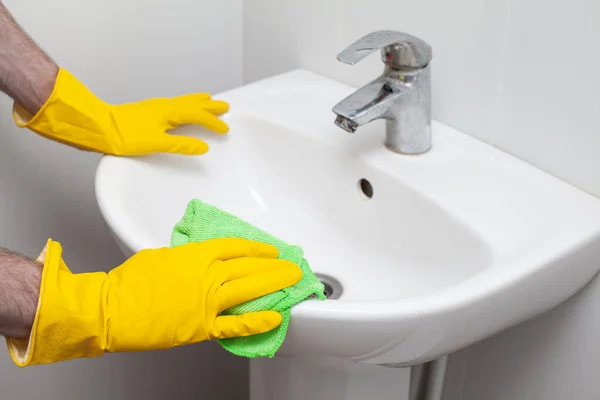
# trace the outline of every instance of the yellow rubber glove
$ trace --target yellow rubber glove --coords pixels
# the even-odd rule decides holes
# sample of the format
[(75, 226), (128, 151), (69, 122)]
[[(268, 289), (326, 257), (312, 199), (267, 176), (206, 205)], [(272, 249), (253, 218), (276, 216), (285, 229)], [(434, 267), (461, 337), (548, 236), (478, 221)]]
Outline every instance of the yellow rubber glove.
[(301, 279), (301, 270), (293, 263), (277, 259), (278, 251), (272, 246), (240, 239), (217, 239), (200, 243), (194, 243), (174, 248), (163, 248), (141, 251), (107, 274), (102, 272), (73, 274), (64, 263), (60, 243), (50, 240), (41, 256), (44, 260), (38, 308), (29, 340), (6, 338), (13, 361), (19, 366), (52, 363), (76, 358), (101, 356), (104, 352), (140, 351), (169, 348), (216, 338), (225, 338), (263, 333), (277, 327), (282, 321), (280, 314), (271, 310), (237, 316), (219, 316), (222, 310), (295, 284)]
[(16, 103), (13, 108), (13, 117), (18, 127), (26, 127), (47, 138), (82, 149), (116, 155), (140, 155), (161, 152), (195, 155), (205, 153), (208, 149), (208, 144), (196, 138), (167, 134), (166, 130), (182, 124), (198, 124), (218, 133), (226, 133), (229, 127), (216, 116), (228, 111), (228, 103), (221, 101), (213, 101), (207, 93), (190, 94), (171, 98), (158, 98), (120, 105), (110, 105), (101, 100), (65, 69), (59, 69), (54, 89), (50, 97), (35, 116)]

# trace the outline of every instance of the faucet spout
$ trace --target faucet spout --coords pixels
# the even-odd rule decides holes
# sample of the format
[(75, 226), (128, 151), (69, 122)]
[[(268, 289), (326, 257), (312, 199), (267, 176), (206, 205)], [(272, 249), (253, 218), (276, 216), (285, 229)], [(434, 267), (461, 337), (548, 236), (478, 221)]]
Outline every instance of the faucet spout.
[(338, 115), (335, 120), (335, 124), (339, 127), (346, 131), (350, 133), (354, 133), (358, 127), (358, 125), (353, 121), (341, 115)]
[(333, 107), (333, 111), (337, 116), (334, 124), (353, 134), (361, 126), (377, 119), (386, 119), (386, 146), (395, 152), (407, 154), (420, 154), (429, 150), (431, 146), (430, 119), (430, 90), (429, 65), (422, 70), (412, 71), (397, 71), (390, 68), (386, 69), (383, 75), (354, 92)]
[(394, 89), (384, 77), (380, 77), (359, 89), (341, 101), (333, 108), (333, 112), (339, 116), (351, 121), (355, 126), (354, 131), (358, 127), (366, 124), (376, 119), (385, 118), (390, 106), (403, 92), (402, 88)]

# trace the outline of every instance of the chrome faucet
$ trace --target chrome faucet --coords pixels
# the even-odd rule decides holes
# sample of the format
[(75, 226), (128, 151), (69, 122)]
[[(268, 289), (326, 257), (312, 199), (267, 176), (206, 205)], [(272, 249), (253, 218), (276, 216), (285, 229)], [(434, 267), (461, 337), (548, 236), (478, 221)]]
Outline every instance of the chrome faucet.
[(382, 60), (385, 65), (383, 75), (359, 89), (341, 101), (332, 110), (337, 116), (334, 124), (353, 134), (358, 127), (377, 119), (386, 119), (386, 135), (385, 146), (396, 152), (406, 154), (420, 154), (428, 151), (431, 147), (431, 108), (430, 63), (432, 56), (431, 47), (423, 40), (405, 33), (393, 31), (377, 31), (364, 36), (348, 47), (337, 56), (338, 60), (347, 64), (354, 64), (380, 48)]

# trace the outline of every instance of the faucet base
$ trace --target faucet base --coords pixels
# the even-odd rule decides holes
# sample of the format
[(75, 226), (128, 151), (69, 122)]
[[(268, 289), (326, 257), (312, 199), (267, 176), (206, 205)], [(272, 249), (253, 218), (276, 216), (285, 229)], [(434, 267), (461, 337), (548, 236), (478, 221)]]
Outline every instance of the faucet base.
[(423, 154), (431, 150), (432, 146), (427, 147), (420, 151), (405, 151), (385, 142), (384, 144), (387, 149), (395, 153), (405, 155), (418, 155)]
[[(420, 104), (418, 96), (416, 93), (406, 96), (409, 97), (408, 102), (401, 102), (394, 106), (398, 108), (395, 112), (396, 118), (386, 120), (386, 133), (385, 146), (389, 149), (400, 154), (416, 155), (424, 153), (430, 150), (432, 146), (431, 133), (430, 112), (425, 104)], [(417, 113), (413, 113), (410, 107), (420, 108), (421, 112)], [(409, 106), (408, 110), (404, 107)]]

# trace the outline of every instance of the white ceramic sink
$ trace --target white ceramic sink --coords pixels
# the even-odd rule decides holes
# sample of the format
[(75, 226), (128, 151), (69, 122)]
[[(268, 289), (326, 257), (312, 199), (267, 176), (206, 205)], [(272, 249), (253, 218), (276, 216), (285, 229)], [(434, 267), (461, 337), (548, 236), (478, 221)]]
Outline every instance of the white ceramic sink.
[[(355, 89), (301, 69), (214, 96), (228, 101), (232, 109), (225, 117), (232, 130), (224, 137), (191, 126), (178, 130), (205, 139), (211, 147), (208, 154), (197, 157), (162, 155), (134, 158), (104, 157), (97, 171), (96, 191), (101, 211), (127, 255), (147, 247), (169, 246), (171, 231), (192, 198), (199, 198), (230, 212), (291, 243), (301, 245), (314, 271), (335, 277), (344, 288), (339, 300), (307, 301), (294, 308), (288, 334), (279, 356), (338, 358), (373, 364), (413, 365), (447, 354), (552, 308), (582, 288), (600, 268), (600, 200), (577, 189), (487, 144), (433, 121), (433, 149), (424, 155), (406, 156), (393, 153), (383, 146), (384, 126), (381, 122), (370, 123), (351, 135), (335, 126), (331, 107)], [(373, 197), (368, 199), (360, 188), (359, 180), (365, 179), (372, 185)]]

